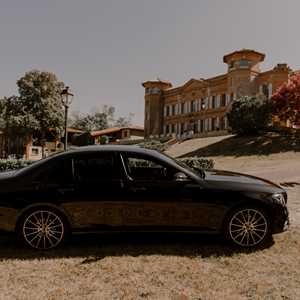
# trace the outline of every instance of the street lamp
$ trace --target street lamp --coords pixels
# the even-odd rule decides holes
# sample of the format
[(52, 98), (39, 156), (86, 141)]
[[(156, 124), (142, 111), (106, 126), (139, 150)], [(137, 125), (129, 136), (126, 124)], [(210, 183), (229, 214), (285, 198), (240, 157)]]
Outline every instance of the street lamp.
[(72, 102), (74, 96), (73, 94), (69, 92), (69, 88), (67, 85), (62, 91), (60, 95), (61, 95), (61, 101), (65, 109), (65, 119), (64, 126), (65, 136), (64, 149), (66, 152), (67, 148), (67, 126), (68, 110), (69, 106)]

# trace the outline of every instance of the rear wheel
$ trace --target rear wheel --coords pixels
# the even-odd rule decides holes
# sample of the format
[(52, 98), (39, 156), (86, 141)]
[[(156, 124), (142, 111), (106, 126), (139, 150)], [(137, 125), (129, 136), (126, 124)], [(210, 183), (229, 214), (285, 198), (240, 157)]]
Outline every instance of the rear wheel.
[(19, 237), (22, 242), (31, 247), (36, 249), (45, 250), (57, 247), (58, 246), (63, 243), (67, 234), (67, 223), (61, 213), (51, 209), (45, 208), (38, 209), (32, 210), (24, 215), (18, 227), (17, 231)]
[(264, 243), (270, 236), (270, 224), (268, 216), (264, 210), (260, 208), (256, 207), (243, 207), (234, 210), (228, 217), (224, 225), (224, 229), (225, 237), (236, 245), (243, 247), (254, 247)]

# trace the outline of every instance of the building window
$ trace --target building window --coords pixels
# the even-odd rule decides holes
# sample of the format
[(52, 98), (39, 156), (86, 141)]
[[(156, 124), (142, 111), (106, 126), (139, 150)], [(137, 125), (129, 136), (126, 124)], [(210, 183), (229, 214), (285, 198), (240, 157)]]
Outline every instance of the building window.
[(175, 133), (175, 124), (171, 124), (171, 133)]
[(231, 61), (229, 65), (229, 69), (233, 69), (235, 65), (235, 61)]
[(172, 115), (175, 115), (176, 113), (176, 109), (175, 105), (172, 105)]
[(212, 96), (212, 107), (211, 105), (212, 109), (214, 109), (216, 108), (216, 96)]
[(205, 99), (201, 99), (201, 100), (200, 104), (201, 102), (200, 106), (200, 110), (205, 110), (206, 106), (205, 103)]
[(230, 95), (230, 101), (231, 103), (234, 99), (234, 94), (232, 92)]
[(222, 94), (221, 97), (221, 104), (222, 108), (224, 106), (226, 106), (226, 94)]
[(245, 68), (249, 67), (250, 63), (247, 59), (241, 59), (239, 62), (239, 66), (243, 68)]
[(169, 116), (170, 114), (170, 107), (168, 106), (166, 106), (166, 116)]
[(193, 123), (193, 131), (194, 133), (198, 133), (198, 125), (196, 121)]
[(262, 87), (262, 91), (263, 95), (265, 95), (268, 100), (269, 96), (269, 89), (267, 84), (263, 84)]
[(201, 133), (204, 132), (204, 120), (200, 120), (200, 131)]
[(181, 106), (181, 114), (184, 114), (185, 112), (185, 103), (184, 102), (180, 104)]
[(220, 130), (224, 130), (225, 128), (225, 121), (224, 117), (220, 117), (219, 122), (219, 126)]
[(191, 103), (191, 112), (196, 112), (197, 111), (196, 106), (196, 102), (194, 99)]
[(211, 121), (211, 131), (215, 131), (216, 129), (216, 118), (212, 118)]

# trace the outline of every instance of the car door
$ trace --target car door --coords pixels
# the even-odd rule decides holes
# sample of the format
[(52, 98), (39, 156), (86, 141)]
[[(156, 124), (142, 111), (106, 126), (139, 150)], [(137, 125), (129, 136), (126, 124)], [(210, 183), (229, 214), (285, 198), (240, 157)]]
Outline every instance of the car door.
[(64, 203), (64, 207), (71, 217), (73, 222), (74, 227), (79, 229), (106, 230), (110, 228), (114, 228), (122, 225), (122, 202), (121, 202), (123, 187), (123, 182), (118, 159), (113, 152), (104, 151), (100, 151), (95, 153), (90, 153), (75, 155), (72, 160), (73, 170), (74, 197), (71, 201)]
[(126, 185), (126, 192), (130, 195), (124, 203), (123, 221), (126, 226), (152, 230), (153, 229), (182, 230), (207, 229), (214, 229), (215, 224), (214, 220), (219, 217), (220, 210), (215, 209), (215, 205), (211, 200), (211, 193), (202, 187), (199, 183), (188, 176), (183, 181), (181, 177), (178, 181), (175, 175), (182, 171), (150, 156), (138, 154), (125, 154), (123, 158), (128, 178)]

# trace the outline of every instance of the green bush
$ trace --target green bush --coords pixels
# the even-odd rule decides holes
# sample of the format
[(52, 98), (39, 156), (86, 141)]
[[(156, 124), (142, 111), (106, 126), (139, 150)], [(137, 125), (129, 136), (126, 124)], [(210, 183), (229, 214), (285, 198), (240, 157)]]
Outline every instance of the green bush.
[(5, 171), (7, 171), (19, 169), (29, 165), (33, 162), (32, 161), (28, 161), (19, 159), (0, 159), (0, 172)]
[(261, 97), (254, 97), (244, 96), (239, 99), (234, 101), (232, 105), (231, 111), (227, 114), (228, 120), (233, 133), (236, 133), (240, 135), (252, 134), (256, 134), (261, 131), (265, 131), (270, 126), (272, 119), (272, 106), (271, 101)]
[(162, 152), (166, 151), (168, 149), (169, 145), (158, 140), (147, 140), (143, 142), (138, 144), (140, 147), (149, 149), (154, 150), (158, 150), (156, 151)]
[(214, 167), (214, 162), (212, 159), (208, 159), (196, 157), (188, 157), (184, 158), (176, 159), (183, 163), (192, 168), (200, 169), (204, 170), (213, 169)]
[[(214, 166), (214, 162), (212, 159), (208, 159), (196, 157), (187, 157), (185, 158), (181, 158), (175, 159), (181, 162), (182, 162), (188, 166), (193, 168), (204, 169), (202, 170), (212, 169)], [(14, 159), (0, 159), (0, 172), (19, 169), (27, 166), (33, 163), (33, 161), (20, 160)], [(132, 161), (132, 163), (136, 164), (136, 167), (146, 167), (148, 166), (146, 162), (146, 161), (135, 160), (137, 161)]]

